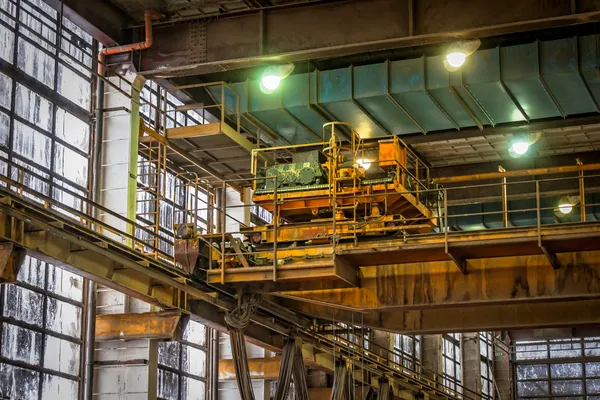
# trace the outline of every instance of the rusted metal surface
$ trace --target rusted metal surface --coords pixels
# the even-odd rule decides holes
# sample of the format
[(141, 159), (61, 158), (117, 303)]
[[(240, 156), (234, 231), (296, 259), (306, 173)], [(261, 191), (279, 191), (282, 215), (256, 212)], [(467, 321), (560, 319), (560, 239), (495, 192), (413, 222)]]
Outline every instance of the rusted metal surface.
[(600, 251), (564, 253), (555, 255), (562, 268), (553, 269), (544, 255), (520, 256), (468, 260), (469, 275), (462, 274), (452, 262), (429, 262), (382, 266), (364, 267), (360, 269), (360, 284), (358, 288), (312, 291), (286, 292), (284, 296), (318, 304), (360, 311), (416, 309), (438, 307), (454, 307), (474, 305), (508, 304), (524, 302), (554, 302), (586, 298), (600, 298)]
[(510, 329), (531, 329), (559, 327), (578, 327), (597, 326), (600, 319), (600, 300), (577, 300), (552, 303), (518, 303), (509, 305), (501, 304), (496, 305), (453, 307), (430, 309), (382, 312), (371, 311), (364, 313), (360, 313), (291, 300), (283, 299), (281, 304), (297, 312), (302, 312), (317, 318), (336, 321), (351, 324), (359, 320), (366, 326), (374, 329), (406, 334), (429, 334), (484, 331), (498, 331)]
[[(546, 2), (509, 0), (491, 8), (489, 2), (481, 0), (470, 2), (467, 13), (461, 0), (454, 0), (441, 3), (431, 0), (417, 3), (413, 8), (409, 0), (374, 0), (366, 2), (356, 0), (313, 6), (306, 6), (280, 10), (264, 10), (266, 28), (261, 36), (261, 19), (257, 13), (232, 18), (224, 18), (207, 21), (190, 21), (157, 29), (155, 48), (143, 55), (142, 66), (143, 73), (152, 76), (192, 75), (250, 67), (272, 62), (276, 55), (278, 62), (294, 62), (369, 53), (378, 51), (446, 42), (461, 38), (486, 37), (593, 22), (600, 19), (597, 5), (586, 4), (585, 13), (572, 14), (567, 2)], [(340, 32), (338, 26), (353, 26), (351, 32)], [(202, 35), (193, 35), (201, 25)], [(316, 27), (314, 20), (321, 21)], [(183, 44), (176, 48), (173, 43)]]
[[(248, 359), (248, 368), (252, 379), (276, 380), (279, 376), (279, 370), (281, 362), (281, 357), (272, 357), (270, 358), (252, 358)], [(218, 371), (219, 381), (234, 380), (236, 375), (235, 372), (233, 360), (229, 359), (221, 359), (219, 362), (219, 367)]]
[(7, 242), (0, 242), (0, 283), (8, 283), (15, 282), (17, 275), (25, 257), (25, 251), (11, 243)]
[[(273, 266), (258, 266), (243, 268), (226, 268), (224, 272), (224, 284), (262, 284), (276, 290), (288, 289), (299, 286), (317, 288), (357, 286), (359, 282), (358, 277), (358, 267), (349, 264), (343, 260), (330, 258), (308, 259), (303, 262), (277, 266), (277, 285), (273, 284)], [(207, 284), (218, 284), (222, 282), (222, 268), (207, 270)]]
[(182, 315), (180, 311), (161, 311), (158, 312), (97, 315), (96, 320), (95, 335), (96, 341), (121, 340), (144, 339), (175, 339), (177, 330)]

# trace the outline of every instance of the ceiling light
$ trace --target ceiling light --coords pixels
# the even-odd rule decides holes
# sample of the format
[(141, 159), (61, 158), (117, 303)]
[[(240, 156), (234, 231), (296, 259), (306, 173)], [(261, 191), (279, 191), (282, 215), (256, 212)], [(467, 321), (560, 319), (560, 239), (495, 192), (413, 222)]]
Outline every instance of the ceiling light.
[(516, 140), (518, 141), (514, 141), (511, 145), (511, 149), (515, 152), (514, 153), (519, 156), (524, 154), (528, 151), (529, 147), (529, 143), (527, 141), (523, 140)]
[(462, 66), (466, 60), (467, 56), (464, 52), (456, 51), (458, 52), (453, 52), (446, 55), (446, 59), (448, 63), (451, 67), (458, 68)]
[(472, 40), (464, 40), (455, 42), (450, 45), (446, 51), (446, 55), (443, 61), (444, 66), (449, 72), (453, 72), (458, 70), (465, 62), (468, 56), (472, 55), (481, 45), (481, 41), (478, 39), (474, 39)]
[(269, 90), (276, 90), (279, 86), (281, 79), (280, 77), (276, 75), (268, 74), (269, 75), (264, 75), (261, 79), (261, 81), (264, 87)]
[(564, 214), (569, 214), (572, 210), (573, 209), (573, 205), (569, 197), (564, 196), (566, 197), (561, 198), (559, 202), (558, 208), (561, 213)]
[(260, 80), (260, 87), (264, 94), (270, 94), (277, 90), (280, 85), (281, 81), (291, 74), (294, 68), (294, 64), (284, 64), (282, 65), (270, 66), (265, 69)]

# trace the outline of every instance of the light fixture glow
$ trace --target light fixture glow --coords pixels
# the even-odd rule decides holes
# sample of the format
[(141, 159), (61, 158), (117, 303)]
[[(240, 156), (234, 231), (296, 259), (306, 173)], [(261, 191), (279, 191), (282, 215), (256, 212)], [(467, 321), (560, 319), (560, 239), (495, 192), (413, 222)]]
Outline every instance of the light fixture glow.
[(451, 67), (458, 68), (462, 66), (465, 63), (467, 56), (464, 52), (456, 51), (452, 52), (451, 52), (446, 55), (446, 59), (448, 63)]
[(566, 202), (564, 203), (561, 202), (558, 207), (560, 212), (563, 214), (568, 214), (572, 211), (573, 207), (573, 205), (569, 203)]
[(261, 77), (261, 82), (264, 87), (269, 90), (276, 90), (279, 86), (282, 78), (273, 74), (266, 74)]
[(361, 168), (368, 170), (371, 164), (371, 161), (367, 159), (360, 159), (356, 160), (357, 165)]
[(519, 155), (523, 155), (527, 152), (529, 147), (529, 143), (525, 141), (519, 140), (512, 143), (511, 147), (515, 154)]
[(294, 69), (294, 64), (284, 64), (280, 65), (273, 65), (266, 68), (263, 73), (260, 80), (260, 89), (266, 94), (270, 94), (277, 90), (281, 83), (281, 81), (290, 75)]

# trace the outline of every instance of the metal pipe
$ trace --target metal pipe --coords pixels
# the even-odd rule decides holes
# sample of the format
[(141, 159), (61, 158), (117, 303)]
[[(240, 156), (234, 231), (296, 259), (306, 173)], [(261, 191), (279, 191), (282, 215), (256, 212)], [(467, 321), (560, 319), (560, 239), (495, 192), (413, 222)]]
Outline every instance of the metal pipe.
[(104, 68), (106, 56), (111, 55), (119, 54), (131, 51), (142, 50), (146, 49), (152, 46), (153, 42), (152, 21), (162, 18), (164, 16), (156, 11), (146, 10), (144, 15), (145, 25), (145, 41), (134, 43), (126, 45), (110, 47), (102, 49), (98, 54), (98, 75), (104, 76)]
[(595, 170), (600, 170), (600, 163), (590, 164), (579, 165), (531, 169), (527, 170), (511, 171), (478, 174), (455, 176), (434, 178), (432, 182), (439, 184), (444, 184), (464, 182), (479, 180), (498, 179), (506, 177), (513, 177), (530, 176), (552, 174), (566, 173), (575, 172)]

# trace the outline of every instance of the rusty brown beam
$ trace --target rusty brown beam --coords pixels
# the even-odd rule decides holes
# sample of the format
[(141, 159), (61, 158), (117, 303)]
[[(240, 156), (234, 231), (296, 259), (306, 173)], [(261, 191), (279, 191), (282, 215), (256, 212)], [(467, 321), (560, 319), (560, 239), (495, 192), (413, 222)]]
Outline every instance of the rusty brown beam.
[(476, 174), (433, 178), (433, 182), (439, 184), (446, 184), (466, 182), (481, 180), (499, 179), (513, 177), (537, 176), (544, 175), (567, 173), (597, 170), (600, 170), (600, 163), (595, 163), (593, 164), (588, 164), (556, 167), (531, 169), (514, 171), (496, 172)]
[[(536, 0), (508, 0), (496, 3), (479, 0), (470, 1), (467, 13), (461, 0), (438, 2), (432, 0), (415, 2), (408, 0), (334, 1), (314, 6), (309, 5), (269, 10), (228, 18), (189, 21), (157, 27), (155, 37), (157, 45), (142, 54), (142, 75), (165, 77), (195, 75), (257, 66), (275, 62), (296, 62), (362, 54), (394, 49), (445, 43), (459, 39), (482, 38), (600, 21), (600, 7), (594, 4), (587, 4), (585, 13), (573, 13), (568, 2), (550, 2), (541, 7)], [(338, 26), (352, 26), (353, 30), (341, 32)]]
[[(252, 379), (276, 380), (279, 376), (279, 372), (281, 361), (281, 357), (273, 357), (269, 358), (252, 358), (248, 359), (248, 368)], [(229, 359), (221, 359), (219, 362), (219, 367), (218, 371), (219, 381), (234, 380), (236, 375), (233, 360)]]
[(144, 339), (172, 339), (176, 337), (176, 333), (181, 317), (181, 311), (162, 311), (158, 312), (99, 315), (96, 318), (96, 326), (95, 333), (96, 341), (121, 340)]
[(396, 311), (437, 308), (449, 308), (537, 302), (549, 302), (568, 301), (585, 298), (600, 298), (600, 251), (555, 254), (558, 264), (565, 267), (558, 269), (552, 268), (544, 254), (468, 260), (468, 275), (464, 275), (452, 261), (436, 261), (391, 265), (380, 265), (360, 268), (360, 281), (358, 287), (352, 288), (298, 291), (279, 293), (280, 296), (325, 307), (367, 312), (376, 311)]
[(600, 300), (596, 299), (567, 301), (551, 303), (526, 303), (460, 307), (400, 311), (359, 313), (291, 300), (283, 299), (280, 304), (294, 311), (304, 313), (313, 317), (329, 321), (352, 323), (359, 321), (365, 326), (373, 329), (405, 334), (434, 334), (460, 332), (495, 331), (514, 329), (535, 329), (565, 327), (588, 327), (597, 326), (600, 319)]

